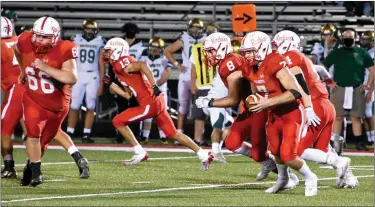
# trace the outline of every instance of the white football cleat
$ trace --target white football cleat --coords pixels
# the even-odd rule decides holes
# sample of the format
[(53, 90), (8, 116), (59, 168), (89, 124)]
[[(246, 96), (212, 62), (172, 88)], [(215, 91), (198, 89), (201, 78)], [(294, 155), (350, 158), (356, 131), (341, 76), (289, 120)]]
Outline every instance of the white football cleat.
[(343, 188), (345, 185), (345, 178), (348, 171), (348, 169), (350, 165), (351, 159), (346, 157), (339, 157), (339, 161), (338, 162), (336, 171), (337, 177), (336, 186), (339, 188)]
[(278, 179), (275, 185), (274, 185), (266, 190), (265, 193), (272, 194), (278, 193), (279, 191), (283, 190), (288, 183), (289, 181), (289, 177), (285, 177), (287, 178), (279, 179), (278, 177)]
[(284, 188), (286, 190), (290, 190), (295, 188), (299, 183), (299, 179), (293, 172), (288, 169), (289, 171), (289, 180), (287, 184)]
[(276, 169), (276, 165), (275, 161), (270, 158), (268, 158), (268, 159), (262, 162), (261, 165), (261, 171), (257, 174), (256, 179), (257, 180), (259, 181), (265, 179), (272, 170)]
[(350, 168), (346, 171), (348, 171), (346, 174), (345, 180), (345, 184), (344, 188), (354, 188), (358, 186), (359, 184), (358, 179), (357, 177), (353, 175), (352, 170)]
[(213, 158), (214, 156), (213, 160), (217, 162), (223, 163), (227, 163), (226, 159), (225, 158), (222, 153), (214, 153)]
[(316, 175), (314, 173), (313, 176), (310, 178), (305, 180), (305, 196), (313, 196), (317, 195), (318, 191), (317, 185), (318, 181), (318, 179)]
[(131, 159), (124, 162), (124, 165), (129, 166), (133, 165), (137, 165), (139, 163), (143, 161), (146, 161), (148, 159), (148, 155), (146, 151), (143, 152), (139, 154), (135, 154)]
[(210, 153), (208, 153), (208, 157), (204, 160), (201, 160), (201, 166), (200, 170), (205, 171), (209, 169), (209, 165), (211, 164), (214, 159), (214, 156)]

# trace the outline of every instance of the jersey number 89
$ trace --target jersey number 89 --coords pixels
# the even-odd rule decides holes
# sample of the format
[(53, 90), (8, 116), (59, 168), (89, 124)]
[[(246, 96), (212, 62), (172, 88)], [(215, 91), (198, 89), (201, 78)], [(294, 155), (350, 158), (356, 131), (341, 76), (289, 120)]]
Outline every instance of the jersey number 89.
[(87, 61), (89, 63), (93, 63), (95, 59), (95, 50), (91, 49), (87, 51), (86, 49), (81, 49), (80, 52), (80, 61), (81, 63), (85, 63)]

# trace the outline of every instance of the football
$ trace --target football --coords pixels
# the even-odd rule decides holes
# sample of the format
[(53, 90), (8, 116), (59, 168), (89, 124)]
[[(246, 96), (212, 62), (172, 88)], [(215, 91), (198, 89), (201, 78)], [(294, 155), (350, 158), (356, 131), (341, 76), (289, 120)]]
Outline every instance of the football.
[(249, 95), (246, 99), (246, 106), (248, 109), (256, 105), (257, 104), (251, 104), (254, 102), (259, 100), (257, 96), (255, 95)]

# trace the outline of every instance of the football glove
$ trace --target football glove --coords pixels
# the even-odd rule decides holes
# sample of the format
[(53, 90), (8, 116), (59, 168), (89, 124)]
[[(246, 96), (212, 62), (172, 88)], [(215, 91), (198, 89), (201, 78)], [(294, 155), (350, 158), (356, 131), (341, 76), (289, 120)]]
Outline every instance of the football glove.
[(308, 125), (310, 126), (311, 124), (315, 127), (319, 125), (321, 120), (320, 119), (315, 113), (312, 107), (310, 107), (312, 106), (305, 108), (307, 119)]
[(161, 93), (161, 92), (158, 86), (157, 85), (153, 85), (155, 86), (152, 86), (153, 92), (155, 96), (159, 96)]

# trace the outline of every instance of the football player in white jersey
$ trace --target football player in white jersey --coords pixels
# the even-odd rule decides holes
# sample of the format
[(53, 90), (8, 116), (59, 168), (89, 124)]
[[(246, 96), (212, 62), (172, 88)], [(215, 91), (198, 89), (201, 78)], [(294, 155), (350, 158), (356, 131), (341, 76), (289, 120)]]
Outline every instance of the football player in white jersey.
[(71, 109), (69, 115), (67, 132), (72, 138), (78, 118), (80, 108), (85, 96), (86, 112), (83, 136), (82, 138), (82, 142), (91, 143), (95, 142), (90, 137), (92, 125), (94, 121), (94, 114), (97, 97), (101, 95), (103, 91), (103, 79), (105, 71), (105, 66), (102, 58), (104, 53), (102, 48), (103, 48), (106, 42), (101, 36), (97, 35), (99, 30), (97, 22), (94, 20), (88, 19), (83, 22), (83, 34), (78, 34), (72, 37), (72, 41), (79, 47), (79, 58), (76, 58), (78, 79), (76, 84), (72, 88), (72, 94)]
[[(152, 71), (157, 85), (164, 96), (165, 102), (168, 107), (167, 81), (170, 77), (172, 65), (169, 62), (163, 55), (163, 50), (165, 46), (165, 43), (163, 39), (159, 37), (155, 37), (150, 39), (149, 43), (148, 50), (144, 51), (142, 56), (140, 57), (139, 61), (143, 61), (147, 63)], [(151, 128), (152, 118), (143, 121), (142, 139), (141, 141), (145, 143), (148, 140)], [(162, 144), (167, 144), (168, 142), (165, 135), (163, 131), (159, 129), (159, 133)]]
[[(374, 146), (375, 137), (374, 124), (375, 120), (374, 113), (374, 87), (373, 87), (368, 90), (365, 91), (366, 95), (366, 101), (365, 118), (363, 123), (366, 134), (368, 139), (369, 145), (368, 147), (373, 148)], [(361, 42), (361, 47), (368, 50), (368, 52), (374, 61), (374, 31), (366, 31), (361, 35), (360, 44)], [(369, 77), (369, 72), (370, 71), (366, 70), (365, 79), (364, 83), (367, 83), (367, 81)]]
[[(204, 43), (206, 36), (203, 32), (204, 22), (198, 18), (193, 18), (195, 19), (190, 20), (188, 26), (188, 32), (183, 31), (180, 35), (178, 39), (172, 44), (165, 48), (164, 54), (168, 59), (180, 72), (179, 80), (178, 85), (178, 90), (179, 112), (177, 126), (177, 130), (182, 133), (183, 132), (184, 122), (189, 111), (190, 102), (191, 98), (191, 65), (189, 60), (191, 53), (191, 47), (195, 44), (200, 43)], [(173, 54), (182, 48), (182, 56), (183, 62), (181, 65), (173, 56)]]

